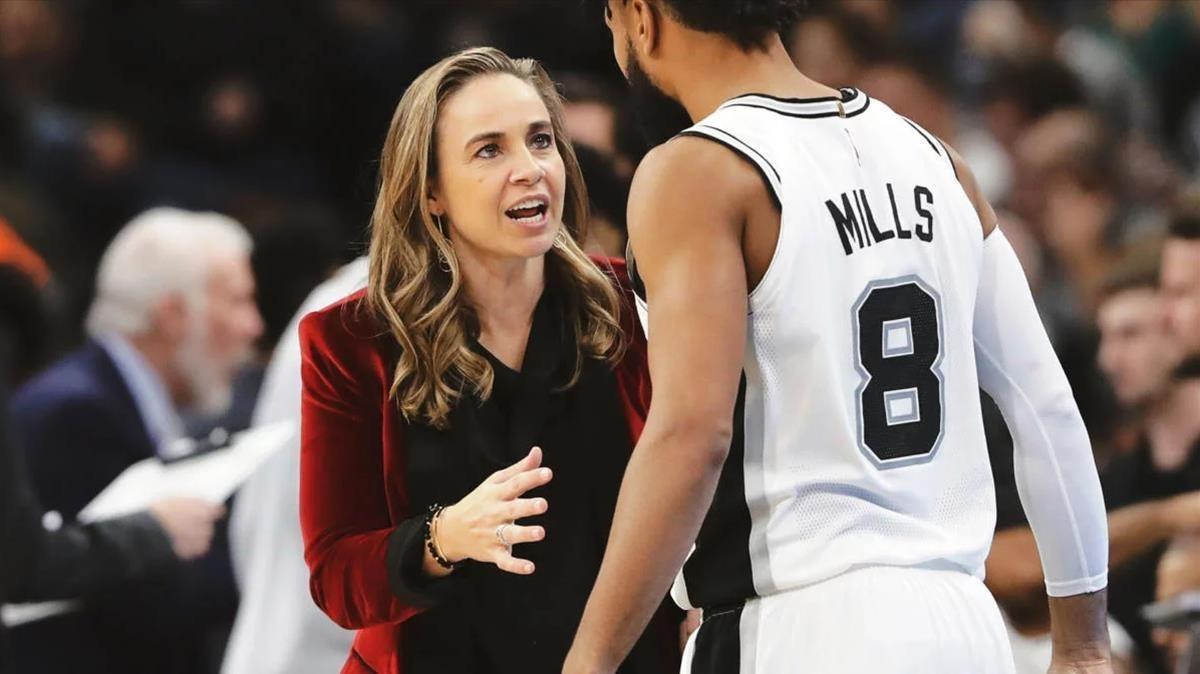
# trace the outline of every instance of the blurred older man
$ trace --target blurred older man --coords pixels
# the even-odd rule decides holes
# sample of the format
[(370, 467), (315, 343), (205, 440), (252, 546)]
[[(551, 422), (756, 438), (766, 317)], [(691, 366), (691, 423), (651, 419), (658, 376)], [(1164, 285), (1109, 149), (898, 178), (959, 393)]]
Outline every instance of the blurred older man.
[[(233, 376), (245, 362), (263, 326), (254, 301), (255, 286), (250, 267), (251, 239), (237, 222), (217, 214), (157, 208), (138, 216), (119, 233), (103, 256), (97, 279), (97, 293), (88, 318), (89, 343), (55, 364), (16, 393), (11, 406), (18, 445), (25, 448), (36, 490), (43, 504), (70, 519), (129, 465), (147, 457), (176, 458), (183, 429), (179, 411), (217, 412), (229, 404)], [(220, 633), (232, 618), (237, 600), (225, 544), (218, 542), (207, 556), (181, 564), (159, 578), (126, 585), (94, 603), (87, 614), (49, 621), (16, 631), (13, 640), (20, 671), (190, 674), (210, 671)]]

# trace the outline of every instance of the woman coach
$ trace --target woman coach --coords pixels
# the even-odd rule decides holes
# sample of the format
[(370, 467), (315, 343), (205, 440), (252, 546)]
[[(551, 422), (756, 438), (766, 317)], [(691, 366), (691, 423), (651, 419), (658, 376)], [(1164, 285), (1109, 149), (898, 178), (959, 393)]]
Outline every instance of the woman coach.
[[(574, 154), (564, 134), (561, 101), (546, 73), (532, 60), (513, 60), (495, 49), (472, 49), (450, 57), (427, 70), (408, 89), (395, 112), (382, 154), (380, 190), (372, 216), (369, 288), (306, 318), (301, 327), (303, 374), (301, 516), (313, 597), (326, 613), (343, 627), (359, 630), (344, 672), (559, 673), (601, 561), (623, 470), (649, 404), (645, 345), (627, 298), (624, 264), (608, 261), (599, 268), (577, 246), (587, 219), (586, 192)], [(650, 674), (678, 669), (677, 614), (663, 610), (621, 671)]]

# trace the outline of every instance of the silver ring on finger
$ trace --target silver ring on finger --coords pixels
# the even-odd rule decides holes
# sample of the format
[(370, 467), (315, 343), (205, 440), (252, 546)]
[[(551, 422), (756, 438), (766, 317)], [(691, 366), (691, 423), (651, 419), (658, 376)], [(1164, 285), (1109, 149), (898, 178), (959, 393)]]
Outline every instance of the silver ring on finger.
[(511, 550), (512, 544), (505, 538), (505, 529), (513, 525), (510, 523), (503, 523), (496, 528), (495, 535), (498, 541), (505, 547)]

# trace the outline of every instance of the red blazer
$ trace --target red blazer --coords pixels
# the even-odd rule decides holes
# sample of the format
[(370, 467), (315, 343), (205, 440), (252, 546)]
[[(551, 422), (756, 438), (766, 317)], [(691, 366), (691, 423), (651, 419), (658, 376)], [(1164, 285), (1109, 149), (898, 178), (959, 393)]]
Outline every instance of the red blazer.
[[(402, 674), (402, 658), (398, 650), (405, 621), (419, 610), (401, 603), (390, 589), (385, 561), (388, 537), (396, 525), (414, 514), (409, 505), (405, 474), (405, 423), (387, 394), (393, 375), (397, 347), (389, 333), (376, 324), (365, 310), (364, 291), (360, 291), (322, 310), (307, 315), (300, 324), (303, 392), (302, 401), (300, 515), (312, 595), (317, 605), (341, 627), (357, 630), (353, 648), (342, 673)], [(632, 305), (625, 261), (600, 259), (597, 264), (609, 270), (622, 295), (622, 325), (629, 348), (615, 371), (631, 439), (635, 443), (642, 430), (650, 399), (645, 340)]]

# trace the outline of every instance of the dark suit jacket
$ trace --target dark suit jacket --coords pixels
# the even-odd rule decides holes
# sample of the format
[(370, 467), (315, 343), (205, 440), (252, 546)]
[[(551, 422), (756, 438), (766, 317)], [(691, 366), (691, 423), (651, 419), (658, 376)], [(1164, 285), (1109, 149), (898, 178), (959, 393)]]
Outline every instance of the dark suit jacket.
[[(391, 334), (375, 325), (361, 306), (363, 295), (361, 291), (324, 310), (309, 314), (300, 325), (302, 359), (301, 501), (300, 510), (306, 560), (311, 572), (310, 589), (316, 604), (341, 626), (358, 631), (343, 674), (402, 674), (405, 662), (399, 650), (406, 621), (424, 609), (400, 598), (389, 581), (388, 548), (415, 514), (410, 507), (405, 478), (406, 428), (389, 395), (396, 346)], [(610, 268), (627, 301), (621, 320), (629, 347), (615, 371), (620, 404), (633, 443), (642, 431), (650, 397), (646, 345), (631, 304), (624, 261), (601, 261)], [(664, 663), (663, 672), (678, 668), (678, 616), (658, 622), (649, 628), (659, 634), (670, 663)]]
[[(20, 456), (9, 439), (5, 412), (0, 412), (0, 603), (72, 599), (98, 592), (122, 581), (147, 576), (171, 565), (176, 559), (169, 539), (155, 520), (146, 512), (84, 525), (69, 524), (55, 531), (47, 531), (42, 524), (43, 511), (36, 501)], [(12, 658), (6, 636), (0, 626), (0, 672), (16, 672), (8, 667)], [(6, 398), (0, 389), (0, 410), (6, 410)]]
[[(221, 632), (231, 623), (236, 607), (236, 594), (226, 541), (219, 530), (211, 553), (198, 560), (178, 563), (158, 576), (123, 584), (94, 598), (87, 613), (43, 622), (13, 630), (12, 644), (16, 660), (39, 672), (144, 672), (189, 674), (209, 671), (214, 631)], [(90, 343), (50, 367), (15, 393), (10, 407), (15, 441), (25, 452), (37, 497), (47, 509), (56, 510), (68, 521), (131, 463), (154, 455), (154, 446), (131, 394), (107, 352), (96, 343)]]

